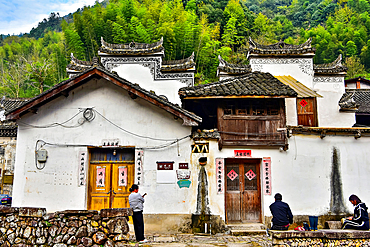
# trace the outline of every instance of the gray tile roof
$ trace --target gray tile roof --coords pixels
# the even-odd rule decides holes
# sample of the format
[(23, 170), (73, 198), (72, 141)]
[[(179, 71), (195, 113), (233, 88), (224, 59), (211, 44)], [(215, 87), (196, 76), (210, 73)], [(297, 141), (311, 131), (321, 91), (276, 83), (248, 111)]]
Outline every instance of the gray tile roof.
[(162, 61), (161, 70), (163, 72), (173, 72), (180, 71), (195, 70), (195, 66), (196, 64), (194, 61), (194, 51), (191, 56), (187, 58), (180, 60), (170, 60), (166, 61), (164, 60)]
[(272, 97), (276, 96), (291, 97), (296, 97), (297, 93), (292, 89), (288, 86), (285, 85), (272, 75), (270, 73), (266, 73), (257, 71), (248, 74), (230, 79), (220, 81), (207, 84), (190, 87), (184, 87), (179, 90), (179, 94), (181, 98), (192, 97), (201, 97), (224, 96), (267, 96)]
[[(65, 85), (69, 85), (69, 83), (79, 77), (89, 73), (96, 69), (100, 71), (108, 76), (113, 78), (117, 80), (121, 83), (126, 85), (134, 89), (152, 99), (174, 110), (198, 123), (202, 122), (202, 118), (196, 115), (195, 114), (184, 109), (178, 105), (168, 101), (162, 97), (155, 94), (144, 89), (137, 84), (132, 83), (120, 77), (116, 74), (109, 71), (99, 65), (95, 66), (97, 67), (92, 67), (77, 75), (71, 78), (53, 86), (53, 87), (29, 100), (6, 112), (5, 115), (8, 115), (13, 112), (25, 106), (29, 103), (35, 102), (37, 100), (42, 100), (37, 104), (43, 104), (43, 103), (54, 99), (55, 95), (47, 99), (46, 95), (56, 91), (56, 89), (60, 88)], [(83, 82), (79, 79), (78, 85)], [(109, 77), (103, 77), (107, 79)]]
[(250, 65), (242, 64), (234, 64), (226, 62), (220, 55), (218, 57), (219, 61), (219, 65), (217, 69), (217, 73), (218, 75), (221, 71), (222, 72), (229, 74), (233, 74), (240, 75), (252, 72), (251, 66)]
[(114, 44), (108, 43), (104, 41), (103, 37), (101, 37), (101, 46), (99, 49), (99, 54), (100, 56), (102, 52), (103, 53), (115, 55), (149, 55), (157, 53), (162, 53), (162, 55), (164, 51), (163, 42), (163, 37), (157, 42), (149, 44), (145, 43), (139, 43), (132, 41), (131, 43), (119, 44)]
[(314, 66), (313, 66), (315, 74), (335, 74), (340, 73), (345, 75), (347, 70), (347, 67), (343, 66), (342, 63), (342, 55), (340, 54), (336, 60), (331, 63), (323, 64), (314, 64)]
[(346, 89), (346, 91), (342, 96), (339, 102), (340, 110), (343, 111), (356, 111), (356, 113), (369, 113), (370, 115), (370, 89)]
[(312, 39), (310, 37), (305, 43), (298, 45), (294, 45), (288, 44), (282, 41), (280, 41), (277, 43), (269, 45), (265, 45), (259, 44), (251, 39), (250, 37), (249, 39), (249, 44), (250, 46), (249, 51), (251, 56), (255, 55), (253, 54), (260, 55), (293, 55), (314, 54), (316, 50), (316, 49), (312, 47), (311, 46)]
[(70, 70), (78, 72), (81, 72), (86, 70), (92, 67), (93, 66), (93, 62), (88, 61), (84, 61), (80, 60), (75, 57), (74, 56), (72, 52), (71, 54), (71, 60), (70, 64), (67, 65), (67, 71)]
[(3, 98), (0, 103), (0, 107), (4, 109), (7, 112), (17, 108), (18, 107), (29, 100), (28, 98)]

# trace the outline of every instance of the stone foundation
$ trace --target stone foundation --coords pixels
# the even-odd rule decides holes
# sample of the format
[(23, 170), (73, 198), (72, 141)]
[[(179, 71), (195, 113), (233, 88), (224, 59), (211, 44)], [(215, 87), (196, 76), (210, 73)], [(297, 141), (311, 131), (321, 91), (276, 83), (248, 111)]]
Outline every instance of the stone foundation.
[(358, 247), (363, 246), (370, 246), (370, 231), (361, 231), (339, 230), (320, 230), (318, 231), (285, 231), (271, 231), (272, 237), (272, 245), (276, 247), (297, 246), (311, 246), (324, 247), (329, 246), (354, 246)]
[(16, 208), (0, 206), (0, 245), (4, 247), (11, 246), (20, 247), (43, 246), (55, 246), (60, 247), (75, 246), (79, 247), (88, 246), (99, 246), (103, 247), (126, 246), (129, 238), (129, 228), (127, 222), (127, 217), (133, 214), (131, 209), (104, 209), (100, 211), (90, 210), (68, 210), (54, 213), (46, 214), (46, 209), (42, 208)]
[[(191, 214), (144, 214), (144, 218), (145, 232), (149, 232), (153, 234), (166, 234), (189, 233), (205, 233), (204, 224), (203, 222), (202, 227), (199, 228), (195, 227), (196, 224), (192, 218)], [(207, 224), (207, 233), (210, 233), (210, 226), (212, 234), (221, 233), (227, 231), (225, 223), (220, 216), (216, 215), (209, 215), (209, 216), (206, 222)]]

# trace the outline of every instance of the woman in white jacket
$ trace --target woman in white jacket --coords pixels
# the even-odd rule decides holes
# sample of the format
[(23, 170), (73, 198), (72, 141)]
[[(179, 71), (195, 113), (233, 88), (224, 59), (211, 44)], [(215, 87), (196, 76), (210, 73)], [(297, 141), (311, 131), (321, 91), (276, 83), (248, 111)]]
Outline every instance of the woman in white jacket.
[(133, 221), (135, 233), (135, 236), (137, 241), (142, 243), (147, 242), (147, 241), (144, 236), (144, 227), (143, 214), (143, 210), (144, 196), (147, 194), (142, 195), (138, 192), (139, 188), (137, 184), (133, 184), (130, 189), (129, 189), (131, 193), (129, 196), (129, 202), (130, 206), (133, 210)]

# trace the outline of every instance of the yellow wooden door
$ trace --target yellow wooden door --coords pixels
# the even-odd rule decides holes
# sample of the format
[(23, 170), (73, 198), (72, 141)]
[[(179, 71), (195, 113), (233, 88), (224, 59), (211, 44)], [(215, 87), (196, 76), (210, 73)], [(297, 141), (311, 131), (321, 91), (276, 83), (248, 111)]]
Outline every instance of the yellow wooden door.
[(111, 164), (91, 164), (89, 168), (89, 202), (88, 209), (93, 210), (98, 210), (108, 208), (110, 207), (111, 187), (111, 178), (110, 174), (111, 170)]
[(130, 194), (129, 189), (134, 182), (134, 165), (132, 164), (112, 164), (112, 202), (111, 207), (114, 208), (127, 208), (129, 207), (129, 203), (128, 198)]
[(129, 189), (134, 182), (134, 164), (126, 164), (115, 163), (111, 164), (90, 164), (89, 175), (89, 192), (88, 209), (93, 210), (97, 210), (111, 208), (128, 208), (129, 206), (128, 196), (130, 195)]

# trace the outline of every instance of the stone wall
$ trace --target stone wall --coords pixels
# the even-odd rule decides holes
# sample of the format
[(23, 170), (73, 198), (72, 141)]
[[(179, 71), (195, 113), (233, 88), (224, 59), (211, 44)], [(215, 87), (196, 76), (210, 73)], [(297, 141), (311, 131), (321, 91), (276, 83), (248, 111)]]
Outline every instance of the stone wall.
[(319, 231), (288, 231), (284, 232), (272, 231), (272, 245), (276, 247), (299, 246), (325, 247), (340, 246), (352, 246), (361, 247), (370, 246), (370, 231), (361, 231), (339, 230), (321, 230)]
[(127, 217), (132, 214), (132, 209), (104, 209), (100, 211), (90, 210), (70, 210), (47, 214), (45, 208), (16, 208), (0, 206), (0, 245), (4, 247), (11, 246), (19, 247), (38, 246), (44, 247), (49, 246), (61, 247), (74, 246), (80, 247), (85, 246), (91, 246), (95, 247), (99, 246), (110, 247), (126, 246), (129, 238), (129, 227), (127, 221)]

